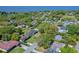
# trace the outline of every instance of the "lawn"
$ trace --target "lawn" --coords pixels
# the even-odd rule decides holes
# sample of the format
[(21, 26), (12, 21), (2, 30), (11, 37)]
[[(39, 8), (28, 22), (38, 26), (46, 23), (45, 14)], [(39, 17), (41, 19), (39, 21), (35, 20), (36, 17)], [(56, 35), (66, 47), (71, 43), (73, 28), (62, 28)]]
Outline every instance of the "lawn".
[(23, 28), (22, 31), (25, 35), (27, 33), (31, 30), (28, 28)]
[(10, 50), (10, 53), (23, 53), (25, 50), (24, 49), (20, 47), (18, 47), (14, 48), (11, 52)]
[(77, 53), (77, 50), (75, 48), (67, 47), (63, 47), (60, 49), (62, 53)]
[(39, 37), (40, 33), (39, 32), (27, 40), (26, 41), (26, 42), (33, 43), (38, 42), (39, 41)]

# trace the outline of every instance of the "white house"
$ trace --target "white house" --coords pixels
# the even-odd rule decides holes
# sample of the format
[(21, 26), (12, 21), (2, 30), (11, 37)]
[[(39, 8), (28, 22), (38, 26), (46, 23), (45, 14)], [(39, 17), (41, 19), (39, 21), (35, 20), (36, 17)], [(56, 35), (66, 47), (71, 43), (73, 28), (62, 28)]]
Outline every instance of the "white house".
[(69, 32), (68, 31), (65, 27), (61, 26), (63, 27), (58, 27), (58, 32), (63, 33)]

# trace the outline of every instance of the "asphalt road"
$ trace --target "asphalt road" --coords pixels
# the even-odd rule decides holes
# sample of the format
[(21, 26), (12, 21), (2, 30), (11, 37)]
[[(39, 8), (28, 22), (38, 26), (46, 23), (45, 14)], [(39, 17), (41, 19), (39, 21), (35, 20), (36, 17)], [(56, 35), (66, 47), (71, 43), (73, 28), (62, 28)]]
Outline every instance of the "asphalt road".
[(25, 51), (23, 52), (25, 53), (29, 53), (35, 51), (35, 48), (39, 47), (37, 45), (37, 43), (33, 43), (31, 46), (27, 47)]

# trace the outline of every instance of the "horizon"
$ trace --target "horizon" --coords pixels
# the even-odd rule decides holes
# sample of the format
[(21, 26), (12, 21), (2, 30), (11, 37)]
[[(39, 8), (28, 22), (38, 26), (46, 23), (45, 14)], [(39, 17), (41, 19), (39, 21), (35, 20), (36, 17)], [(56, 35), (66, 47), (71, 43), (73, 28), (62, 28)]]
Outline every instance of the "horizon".
[(44, 11), (49, 10), (47, 11), (54, 10), (79, 10), (79, 6), (0, 6), (0, 11), (9, 12), (31, 12), (35, 11), (33, 12), (38, 11)]

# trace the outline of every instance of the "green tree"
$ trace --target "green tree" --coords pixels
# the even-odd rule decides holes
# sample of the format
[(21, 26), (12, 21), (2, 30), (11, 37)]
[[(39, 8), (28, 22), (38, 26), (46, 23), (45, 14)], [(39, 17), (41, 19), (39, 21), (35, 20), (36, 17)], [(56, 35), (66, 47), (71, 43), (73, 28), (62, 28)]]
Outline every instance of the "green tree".
[(74, 35), (66, 34), (63, 36), (63, 40), (61, 42), (65, 43), (67, 46), (70, 45), (75, 46), (76, 44), (76, 37), (75, 39)]
[(42, 46), (45, 48), (45, 49), (50, 47), (50, 43), (53, 42), (54, 36), (56, 35), (57, 31), (57, 26), (53, 24), (45, 23), (41, 24), (40, 23), (39, 27), (38, 27), (41, 33), (40, 40), (39, 39), (39, 44), (37, 45)]
[(77, 25), (69, 25), (67, 26), (68, 32), (69, 34), (73, 35), (79, 33), (79, 24)]
[(7, 41), (11, 40), (11, 34), (6, 34), (8, 33), (4, 34), (3, 33), (2, 37), (4, 41)]
[(54, 39), (52, 37), (47, 35), (48, 34), (43, 34), (43, 36), (42, 34), (38, 43), (38, 45), (45, 48), (46, 49), (50, 47), (50, 42)]
[(70, 16), (66, 15), (62, 17), (61, 20), (62, 21), (67, 21), (65, 20), (69, 21), (77, 19), (74, 17), (76, 16)]
[(54, 34), (56, 34), (57, 30), (58, 30), (56, 25), (55, 24), (43, 23), (39, 25), (38, 28), (41, 33)]
[(17, 42), (20, 38), (20, 35), (16, 33), (13, 33), (11, 39), (13, 40), (17, 40)]
[(66, 46), (64, 47), (63, 47), (60, 49), (62, 53), (77, 53), (77, 50), (75, 48), (71, 48), (71, 47)]

